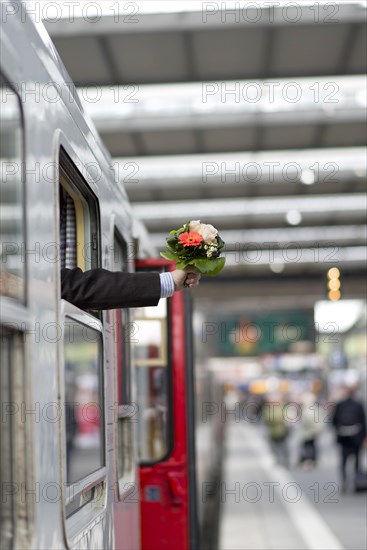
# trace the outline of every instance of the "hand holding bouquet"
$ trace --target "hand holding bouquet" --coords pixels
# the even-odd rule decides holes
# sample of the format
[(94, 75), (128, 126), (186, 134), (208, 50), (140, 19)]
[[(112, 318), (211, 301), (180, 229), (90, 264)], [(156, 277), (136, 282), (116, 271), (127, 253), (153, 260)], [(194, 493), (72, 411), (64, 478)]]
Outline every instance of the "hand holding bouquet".
[(224, 244), (217, 231), (212, 225), (200, 223), (200, 219), (187, 222), (183, 227), (176, 230), (171, 231), (167, 239), (167, 251), (161, 253), (161, 256), (169, 260), (173, 260), (177, 262), (176, 269), (182, 269), (187, 266), (194, 266), (199, 273), (207, 275), (215, 275), (224, 268), (225, 260), (223, 257), (219, 257)]

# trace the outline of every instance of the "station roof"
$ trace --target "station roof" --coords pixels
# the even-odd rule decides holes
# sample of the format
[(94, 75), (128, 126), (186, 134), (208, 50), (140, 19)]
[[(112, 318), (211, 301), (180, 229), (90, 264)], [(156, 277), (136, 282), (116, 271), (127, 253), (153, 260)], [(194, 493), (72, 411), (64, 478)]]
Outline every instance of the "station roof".
[(365, 2), (291, 2), (188, 2), (150, 2), (162, 13), (145, 13), (153, 8), (145, 2), (104, 2), (105, 6), (93, 13), (93, 3), (86, 3), (86, 11), (64, 12), (64, 18), (57, 17), (45, 24), (74, 81), (79, 85), (107, 85), (133, 83), (200, 82), (210, 80), (259, 79), (298, 77), (313, 75), (355, 74), (364, 73)]
[[(233, 251), (238, 243), (280, 237), (279, 247), (295, 243), (299, 248), (311, 251), (304, 254), (305, 262), (292, 262), (292, 273), (326, 272), (325, 262), (316, 260), (311, 250), (314, 242), (333, 243), (340, 251), (340, 260), (350, 272), (361, 271), (365, 257), (366, 227), (364, 217), (366, 168), (364, 147), (366, 139), (366, 1), (317, 2), (192, 2), (106, 2), (93, 13), (91, 6), (83, 13), (83, 2), (74, 12), (49, 20), (46, 26), (72, 78), (77, 85), (84, 108), (89, 112), (114, 159), (114, 165), (135, 207), (158, 244), (167, 229), (173, 229), (184, 218), (198, 217), (219, 227)], [(250, 274), (265, 272), (264, 264), (252, 262)], [(241, 277), (245, 277), (247, 267), (238, 262), (233, 267)], [(292, 223), (292, 212), (298, 213), (298, 223)]]

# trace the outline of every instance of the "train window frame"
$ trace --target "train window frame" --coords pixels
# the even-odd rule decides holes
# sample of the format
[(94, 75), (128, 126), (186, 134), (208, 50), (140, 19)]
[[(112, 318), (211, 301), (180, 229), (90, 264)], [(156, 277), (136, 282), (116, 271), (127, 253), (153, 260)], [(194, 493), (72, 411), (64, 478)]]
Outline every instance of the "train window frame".
[[(141, 368), (161, 367), (165, 369), (167, 378), (167, 386), (166, 390), (167, 396), (167, 414), (166, 437), (166, 448), (164, 453), (159, 457), (152, 459), (148, 459), (140, 456), (140, 433), (138, 440), (138, 462), (141, 467), (149, 467), (166, 461), (171, 455), (174, 449), (174, 412), (173, 389), (172, 345), (171, 343), (172, 337), (170, 328), (171, 324), (171, 297), (160, 301), (166, 304), (166, 314), (161, 326), (164, 327), (165, 333), (164, 340), (165, 338), (166, 353), (163, 352), (159, 358), (148, 359), (144, 364), (144, 360), (138, 359), (138, 363), (133, 351), (133, 359), (134, 367), (138, 373)], [(132, 321), (134, 322), (142, 317), (142, 311), (146, 308), (137, 308), (133, 310), (137, 314), (132, 316)], [(139, 394), (139, 383), (137, 379), (137, 398), (138, 410), (140, 409)], [(153, 270), (148, 267), (139, 267), (138, 272)], [(165, 272), (165, 267), (160, 268), (158, 265), (153, 271), (161, 272)], [(148, 320), (156, 317), (149, 312)], [(150, 307), (146, 309), (152, 312), (154, 308)], [(164, 357), (166, 362), (163, 366), (162, 359)], [(139, 417), (139, 424), (141, 420)]]
[[(63, 323), (63, 342), (65, 342), (66, 333), (66, 328), (70, 322), (80, 327), (88, 328), (100, 335), (99, 344), (99, 362), (98, 366), (99, 376), (99, 407), (101, 412), (100, 429), (100, 451), (102, 451), (102, 466), (68, 485), (66, 462), (67, 458), (66, 451), (66, 415), (65, 413), (62, 431), (63, 447), (62, 475), (63, 481), (63, 511), (68, 535), (71, 539), (75, 537), (85, 525), (91, 521), (91, 514), (97, 516), (105, 511), (107, 495), (106, 487), (107, 473), (107, 463), (108, 455), (106, 445), (106, 431), (105, 427), (106, 417), (105, 382), (104, 363), (103, 359), (104, 353), (103, 324), (97, 319), (88, 313), (83, 311), (64, 300), (61, 300), (61, 312)], [(66, 404), (65, 383), (65, 374), (63, 370), (62, 377), (63, 399), (62, 403)], [(62, 346), (62, 356), (61, 364), (65, 366), (65, 343)]]
[[(25, 176), (25, 121), (21, 98), (18, 92), (6, 76), (3, 71), (0, 71), (0, 85), (5, 85), (13, 93), (17, 103), (19, 119), (20, 123), (19, 128), (20, 133), (19, 142), (20, 175), (19, 178), (19, 194), (21, 202), (21, 208), (22, 212), (21, 219), (22, 226), (21, 231), (21, 242), (17, 244), (21, 251), (21, 261), (24, 265), (21, 281), (22, 285), (21, 292), (21, 297), (17, 296), (11, 296), (11, 290), (9, 295), (3, 293), (3, 284), (6, 288), (5, 275), (5, 269), (3, 278), (2, 273), (2, 265), (0, 271), (0, 295), (2, 299), (6, 299), (10, 301), (14, 301), (25, 306), (27, 305), (28, 298), (27, 293), (27, 266), (26, 255), (22, 252), (27, 249), (26, 214), (26, 199)], [(9, 272), (10, 278), (9, 285), (11, 289), (11, 278), (13, 274)], [(2, 180), (0, 180), (0, 194), (2, 190)], [(17, 285), (16, 279), (13, 284)], [(0, 235), (0, 243), (1, 242), (1, 233)]]
[[(131, 357), (132, 350), (131, 349), (129, 334), (129, 329), (131, 325), (131, 318), (129, 308), (121, 308), (114, 311), (121, 313), (120, 320), (122, 315), (125, 317), (124, 322), (121, 321), (123, 331), (121, 345), (118, 351), (120, 352), (122, 367), (121, 373), (117, 370), (118, 377), (117, 384), (118, 391), (117, 395), (119, 405), (129, 405), (131, 402), (131, 381), (132, 375), (131, 368), (132, 364)], [(112, 248), (112, 265), (113, 271), (119, 271), (128, 272), (128, 244), (122, 236), (118, 228), (114, 226)], [(115, 260), (117, 248), (122, 259), (120, 265)], [(128, 381), (127, 385), (123, 383), (124, 377)], [(118, 326), (117, 322), (114, 327), (116, 330)], [(118, 335), (115, 332), (115, 342)], [(121, 390), (121, 394), (118, 393)]]
[[(118, 496), (119, 500), (125, 500), (127, 492), (131, 491), (131, 483), (135, 483), (135, 438), (134, 421), (135, 407), (132, 401), (133, 393), (132, 385), (134, 380), (131, 341), (130, 336), (131, 316), (129, 307), (114, 310), (113, 330), (114, 334), (116, 369), (116, 414), (115, 418), (116, 458), (115, 462)], [(116, 224), (115, 215), (111, 221), (111, 235), (112, 267), (114, 271), (120, 271), (129, 272), (129, 246)], [(116, 252), (119, 257), (116, 262)]]

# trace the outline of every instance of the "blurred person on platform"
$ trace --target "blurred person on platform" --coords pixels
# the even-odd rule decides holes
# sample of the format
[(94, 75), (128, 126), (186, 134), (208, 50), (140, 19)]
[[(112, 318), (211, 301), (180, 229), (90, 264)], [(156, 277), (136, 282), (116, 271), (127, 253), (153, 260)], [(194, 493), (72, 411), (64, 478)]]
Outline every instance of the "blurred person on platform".
[(302, 397), (302, 412), (299, 425), (300, 451), (299, 464), (305, 469), (309, 469), (315, 467), (317, 463), (317, 448), (316, 441), (322, 429), (322, 421), (318, 416), (315, 409), (315, 395), (307, 391)]
[(350, 457), (354, 457), (354, 483), (356, 484), (357, 478), (360, 472), (359, 454), (364, 441), (366, 440), (366, 416), (363, 404), (355, 397), (357, 389), (356, 383), (350, 383), (345, 385), (345, 398), (337, 403), (332, 418), (332, 423), (335, 429), (337, 441), (340, 446), (340, 461), (341, 471), (342, 491), (346, 492), (348, 479), (347, 472), (347, 465)]
[(268, 434), (272, 451), (276, 459), (277, 463), (287, 468), (289, 467), (289, 456), (288, 443), (289, 427), (284, 414), (284, 407), (285, 403), (283, 397), (277, 393), (269, 396), (263, 407), (263, 417), (268, 430)]

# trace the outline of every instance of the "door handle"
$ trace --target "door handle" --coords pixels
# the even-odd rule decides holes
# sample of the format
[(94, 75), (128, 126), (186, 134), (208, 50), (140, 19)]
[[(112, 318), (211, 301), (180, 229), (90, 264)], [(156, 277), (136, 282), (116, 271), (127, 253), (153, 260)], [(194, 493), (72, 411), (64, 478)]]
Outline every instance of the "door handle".
[(184, 490), (181, 483), (180, 478), (175, 472), (167, 472), (166, 476), (167, 478), (168, 484), (172, 498), (172, 503), (176, 506), (180, 506), (183, 504)]

